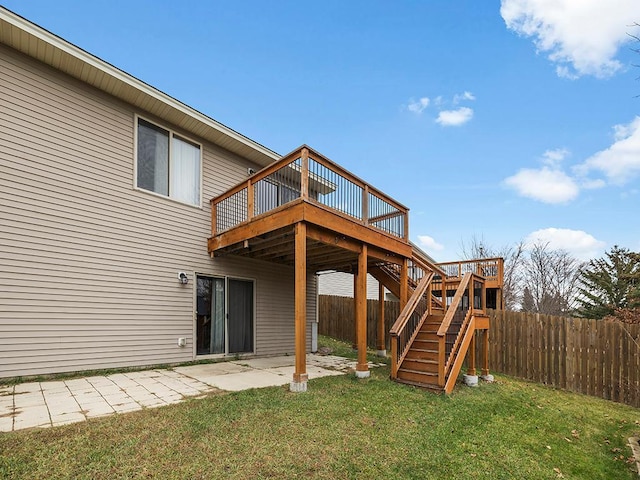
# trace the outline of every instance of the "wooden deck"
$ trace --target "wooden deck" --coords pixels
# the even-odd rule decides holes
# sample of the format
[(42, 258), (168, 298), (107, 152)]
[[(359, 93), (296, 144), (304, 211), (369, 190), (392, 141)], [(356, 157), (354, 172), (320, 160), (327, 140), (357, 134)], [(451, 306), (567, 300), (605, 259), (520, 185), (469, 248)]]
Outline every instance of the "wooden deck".
[(212, 235), (208, 242), (209, 251), (213, 256), (236, 255), (291, 265), (295, 263), (294, 226), (303, 221), (307, 226), (307, 271), (314, 272), (330, 269), (352, 271), (357, 264), (357, 257), (363, 244), (368, 245), (368, 263), (389, 262), (399, 264), (411, 255), (411, 247), (408, 241), (408, 209), (402, 205), (308, 147), (304, 146), (252, 176), (248, 180), (212, 200)]
[[(306, 297), (308, 273), (335, 270), (354, 273), (356, 344), (359, 352), (355, 375), (362, 378), (369, 375), (366, 356), (366, 275), (370, 272), (399, 297), (402, 314), (392, 332), (393, 360), (392, 377), (402, 371), (401, 365), (405, 358), (417, 365), (430, 362), (411, 360), (411, 344), (423, 326), (433, 327), (425, 319), (439, 308), (441, 321), (448, 322), (440, 334), (453, 335), (448, 330), (453, 313), (447, 314), (447, 299), (459, 288), (473, 299), (472, 287), (460, 286), (463, 278), (478, 277), (484, 297), (485, 285), (502, 289), (502, 259), (487, 259), (435, 265), (413, 248), (409, 240), (408, 209), (401, 204), (307, 146), (303, 146), (252, 176), (211, 201), (211, 236), (208, 240), (208, 251), (212, 257), (232, 255), (289, 265), (295, 269), (295, 343), (296, 361), (291, 390), (306, 391)], [(464, 331), (465, 337), (455, 341), (461, 348), (453, 353), (464, 356), (469, 345), (475, 346), (474, 327), (475, 318), (469, 318)], [(435, 374), (439, 381), (436, 385), (443, 388), (444, 354), (442, 349)], [(379, 313), (379, 350), (385, 351), (384, 315)], [(447, 367), (461, 365), (462, 359), (447, 357)], [(384, 290), (381, 285), (379, 294), (383, 299)]]
[[(243, 182), (211, 201), (212, 229), (208, 244), (209, 253), (214, 257), (229, 255), (241, 256), (289, 265), (295, 268), (295, 343), (296, 361), (291, 390), (306, 391), (306, 304), (307, 274), (325, 270), (339, 270), (352, 272), (355, 277), (355, 292), (358, 359), (355, 374), (361, 378), (369, 375), (366, 354), (366, 276), (369, 268), (381, 264), (397, 264), (405, 274), (413, 251), (408, 239), (408, 209), (404, 206), (307, 146), (302, 146), (279, 161), (254, 174)], [(408, 289), (404, 288), (402, 301), (406, 302)]]

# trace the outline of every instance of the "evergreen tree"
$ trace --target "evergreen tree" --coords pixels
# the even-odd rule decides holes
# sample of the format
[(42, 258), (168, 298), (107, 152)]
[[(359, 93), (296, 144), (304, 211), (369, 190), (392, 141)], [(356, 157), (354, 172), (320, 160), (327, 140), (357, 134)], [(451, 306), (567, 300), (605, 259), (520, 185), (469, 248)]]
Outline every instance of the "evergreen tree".
[(632, 308), (640, 306), (640, 254), (632, 252), (626, 249), (615, 246), (602, 258), (590, 261), (581, 273), (579, 291), (580, 296), (578, 300), (579, 306), (578, 312), (582, 317), (599, 319), (612, 314), (617, 309)]
[(538, 312), (537, 308), (535, 304), (535, 300), (529, 288), (525, 286), (523, 293), (521, 301), (521, 310), (524, 312)]

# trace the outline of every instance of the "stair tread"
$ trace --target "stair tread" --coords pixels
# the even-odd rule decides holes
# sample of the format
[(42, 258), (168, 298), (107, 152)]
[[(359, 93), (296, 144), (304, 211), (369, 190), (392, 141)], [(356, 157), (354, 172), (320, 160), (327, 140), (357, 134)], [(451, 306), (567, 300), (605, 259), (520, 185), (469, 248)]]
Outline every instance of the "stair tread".
[(438, 361), (436, 360), (422, 359), (416, 359), (412, 358), (408, 359), (405, 357), (405, 361), (408, 360), (414, 362), (430, 364), (438, 364)]
[(436, 384), (428, 383), (424, 383), (408, 380), (397, 378), (393, 380), (400, 383), (409, 385), (430, 390), (441, 393), (445, 389)]
[(426, 372), (418, 370), (411, 369), (405, 368), (401, 366), (398, 370), (398, 372), (403, 372), (407, 373), (423, 375), (431, 377), (435, 376), (435, 377), (439, 376), (437, 372)]

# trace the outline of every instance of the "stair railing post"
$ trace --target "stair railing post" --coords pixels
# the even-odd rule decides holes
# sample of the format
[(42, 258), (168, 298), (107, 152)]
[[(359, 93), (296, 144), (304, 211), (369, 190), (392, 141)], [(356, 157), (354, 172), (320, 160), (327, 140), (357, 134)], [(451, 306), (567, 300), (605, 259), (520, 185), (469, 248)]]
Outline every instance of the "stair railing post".
[(439, 337), (438, 350), (438, 385), (442, 387), (445, 385), (445, 369), (446, 353), (445, 351), (446, 335), (444, 335)]
[(481, 307), (483, 314), (486, 313), (486, 281), (482, 281), (481, 294)]
[(390, 337), (391, 355), (392, 362), (391, 371), (391, 378), (397, 378), (398, 366), (398, 341), (399, 337), (395, 334)]
[(400, 277), (400, 311), (402, 311), (406, 305), (409, 297), (408, 292), (409, 282), (408, 277), (408, 259), (403, 257), (402, 261)]

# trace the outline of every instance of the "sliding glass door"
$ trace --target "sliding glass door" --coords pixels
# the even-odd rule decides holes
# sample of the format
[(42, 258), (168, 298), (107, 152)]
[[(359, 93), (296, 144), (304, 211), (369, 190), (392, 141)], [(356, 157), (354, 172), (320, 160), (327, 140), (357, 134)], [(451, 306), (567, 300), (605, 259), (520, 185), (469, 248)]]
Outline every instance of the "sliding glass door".
[(217, 277), (197, 276), (196, 349), (197, 355), (203, 355), (233, 353), (252, 353), (254, 349), (254, 281)]

